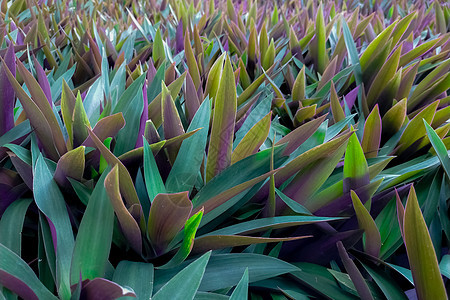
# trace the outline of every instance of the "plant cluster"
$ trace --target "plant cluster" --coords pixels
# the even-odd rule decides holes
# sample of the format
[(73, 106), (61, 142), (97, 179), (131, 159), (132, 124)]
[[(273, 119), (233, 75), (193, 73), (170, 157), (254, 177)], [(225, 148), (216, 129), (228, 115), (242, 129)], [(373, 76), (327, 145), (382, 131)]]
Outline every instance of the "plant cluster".
[(56, 0), (5, 0), (1, 2), (0, 45), (0, 299), (157, 299), (412, 299), (447, 299), (446, 285), (450, 277), (450, 133), (450, 7), (446, 1), (420, 1), (398, 0), (349, 1), (165, 0), (82, 1)]

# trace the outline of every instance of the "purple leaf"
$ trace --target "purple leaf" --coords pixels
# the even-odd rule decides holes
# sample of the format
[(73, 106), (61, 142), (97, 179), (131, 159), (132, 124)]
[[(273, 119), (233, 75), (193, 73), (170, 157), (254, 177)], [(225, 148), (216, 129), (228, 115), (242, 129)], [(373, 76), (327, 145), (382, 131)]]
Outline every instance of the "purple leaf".
[[(138, 136), (136, 143), (135, 148), (138, 148), (143, 146), (143, 141), (142, 137), (144, 134), (146, 123), (148, 119), (148, 103), (147, 90), (147, 86), (145, 83), (143, 86), (143, 100), (144, 106), (142, 114), (140, 120), (140, 124)], [(150, 77), (149, 72), (147, 75), (147, 79)]]
[(38, 79), (38, 82), (42, 89), (51, 107), (53, 107), (53, 105), (50, 86), (46, 75), (45, 72), (42, 67), (36, 59), (34, 55), (33, 57), (34, 67), (35, 67)]
[(13, 77), (15, 77), (16, 69), (15, 54), (12, 42), (4, 55), (4, 63), (0, 67), (0, 106), (2, 110), (0, 114), (0, 136), (1, 136), (14, 127), (14, 114), (15, 94), (12, 85), (8, 79), (7, 75), (4, 69), (6, 66), (11, 72)]
[(2, 270), (0, 270), (0, 284), (4, 286), (10, 290), (14, 292), (22, 298), (25, 299), (35, 300), (33, 299), (40, 300), (37, 296), (29, 286), (24, 282), (18, 278)]
[(148, 235), (153, 247), (155, 250), (157, 255), (163, 254), (169, 244), (176, 235), (183, 227), (191, 214), (192, 208), (192, 203), (188, 196), (188, 191), (179, 193), (169, 194), (162, 193), (157, 194), (153, 201), (150, 209), (148, 227)]
[(344, 266), (351, 280), (354, 284), (357, 291), (362, 300), (373, 300), (373, 297), (365, 280), (356, 266), (352, 259), (349, 258), (348, 254), (343, 245), (342, 242), (338, 241), (337, 244), (338, 251)]
[(135, 293), (132, 291), (122, 287), (116, 283), (103, 278), (96, 278), (92, 280), (87, 280), (83, 281), (81, 293), (80, 298), (82, 300), (86, 299), (109, 300), (116, 299), (122, 297), (136, 297)]

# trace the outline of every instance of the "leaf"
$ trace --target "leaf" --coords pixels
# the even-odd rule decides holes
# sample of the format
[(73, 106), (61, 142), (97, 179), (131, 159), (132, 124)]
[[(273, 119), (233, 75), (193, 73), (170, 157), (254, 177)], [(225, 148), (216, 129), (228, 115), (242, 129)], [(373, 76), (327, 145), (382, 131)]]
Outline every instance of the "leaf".
[(63, 78), (62, 88), (61, 101), (61, 112), (62, 116), (68, 135), (67, 145), (69, 150), (73, 149), (73, 113), (75, 108), (76, 102), (76, 98), (73, 94), (70, 88)]
[(294, 277), (296, 281), (300, 281), (304, 285), (312, 289), (321, 295), (323, 295), (330, 299), (342, 300), (353, 299), (351, 300), (361, 299), (356, 296), (342, 289), (338, 284), (338, 283), (327, 268), (316, 264), (306, 263), (303, 262), (294, 264), (299, 267), (297, 270), (291, 273)]
[(16, 293), (24, 299), (50, 299), (54, 300), (58, 299), (39, 281), (34, 272), (25, 261), (24, 261), (12, 251), (2, 244), (0, 242), (0, 284)]
[(56, 254), (56, 280), (58, 293), (62, 298), (66, 298), (70, 297), (70, 267), (74, 245), (74, 241), (72, 229), (64, 198), (56, 183), (53, 179), (53, 175), (48, 167), (41, 153), (36, 162), (33, 173), (33, 181), (34, 199), (39, 209), (46, 216), (52, 231), (52, 236), (53, 244)]
[(406, 205), (403, 224), (404, 240), (408, 256), (408, 258), (414, 281), (415, 289), (419, 300), (432, 299), (446, 299), (447, 297), (443, 280), (440, 274), (438, 263), (431, 238), (421, 212), (414, 187), (411, 186)]
[(0, 220), (0, 243), (19, 256), (21, 255), (21, 251), (22, 237), (21, 237), (25, 215), (32, 200), (30, 199), (21, 199), (17, 200), (10, 204), (4, 212)]
[[(151, 101), (149, 97), (150, 102), (148, 106), (148, 115), (149, 119), (153, 122), (157, 129), (162, 123), (162, 117), (161, 113), (162, 109), (161, 107), (162, 103), (162, 94), (160, 93)], [(183, 84), (185, 78), (187, 73), (185, 72), (168, 86), (171, 96), (175, 99), (179, 93)]]
[(125, 296), (127, 296), (135, 298), (136, 296), (134, 292), (126, 288), (124, 288), (117, 284), (113, 282), (103, 278), (96, 278), (91, 280), (86, 283), (84, 283), (81, 292), (80, 299), (116, 299)]
[(223, 61), (224, 63), (226, 57), (226, 53), (223, 53), (219, 58), (218, 57), (212, 66), (211, 66), (206, 83), (205, 92), (205, 96), (209, 95), (210, 98), (213, 99), (216, 97), (220, 81), (221, 81), (223, 66)]
[(430, 124), (434, 117), (437, 107), (439, 103), (439, 99), (429, 105), (423, 109), (409, 122), (402, 135), (398, 143), (399, 146), (396, 153), (401, 153), (408, 149), (413, 143), (426, 135), (426, 129), (423, 125), (423, 120)]
[(182, 300), (187, 299), (193, 299), (199, 287), (205, 271), (206, 265), (207, 265), (211, 255), (211, 252), (209, 251), (195, 261), (190, 264), (168, 281), (165, 285), (161, 287), (158, 291), (152, 298), (153, 300), (178, 299)]
[(117, 133), (116, 144), (114, 150), (114, 155), (119, 156), (133, 149), (136, 144), (138, 138), (142, 138), (139, 136), (140, 120), (144, 107), (144, 98), (142, 90), (145, 79), (145, 73), (138, 77), (123, 94), (119, 100), (113, 112), (114, 113), (122, 112), (125, 122), (125, 126)]
[(315, 36), (316, 42), (317, 52), (313, 54), (314, 56), (316, 67), (318, 72), (322, 74), (324, 71), (329, 61), (327, 52), (326, 51), (326, 37), (325, 24), (322, 5), (320, 4), (318, 8), (316, 16), (315, 29)]
[[(199, 291), (214, 291), (219, 289), (231, 287), (237, 285), (240, 280), (245, 269), (248, 268), (249, 274), (249, 283), (255, 282), (297, 270), (299, 269), (291, 264), (275, 258), (263, 255), (243, 253), (233, 253), (229, 254), (224, 254), (212, 255), (209, 261), (200, 286)], [(177, 269), (161, 270), (155, 271), (155, 289), (157, 289), (173, 277), (175, 272), (188, 264), (186, 261), (184, 264)], [(166, 299), (173, 299), (171, 298), (163, 298)]]
[(303, 66), (299, 73), (298, 74), (293, 86), (292, 91), (292, 100), (295, 101), (301, 101), (305, 99), (305, 89), (306, 85), (305, 74), (305, 65), (303, 65)]
[(54, 176), (55, 181), (61, 186), (65, 186), (69, 184), (67, 177), (69, 177), (78, 181), (82, 179), (85, 167), (85, 146), (81, 146), (77, 148), (69, 151), (64, 154), (58, 161)]
[(234, 132), (237, 105), (236, 100), (236, 90), (233, 71), (229, 57), (227, 57), (216, 97), (214, 98), (215, 102), (214, 113), (210, 138), (208, 149), (208, 156), (206, 166), (206, 182), (210, 181), (215, 176), (224, 169), (230, 165), (231, 160), (232, 144)]
[(444, 170), (449, 178), (450, 178), (450, 158), (447, 150), (446, 147), (433, 128), (427, 123), (425, 119), (423, 119), (424, 124), (426, 129), (427, 135), (433, 147), (436, 151), (438, 157)]
[(176, 254), (172, 258), (169, 262), (158, 268), (160, 269), (166, 269), (174, 267), (178, 265), (184, 261), (188, 256), (193, 248), (195, 236), (203, 215), (203, 210), (200, 210), (199, 212), (191, 216), (186, 222), (184, 226), (183, 235), (183, 240), (181, 245)]
[(105, 189), (104, 182), (108, 172), (103, 172), (91, 195), (79, 227), (76, 239), (73, 255), (71, 269), (71, 283), (76, 284), (80, 279), (80, 275), (82, 280), (95, 278), (104, 276), (110, 253), (114, 223), (114, 211)]
[(284, 155), (289, 155), (293, 152), (310, 137), (313, 135), (313, 134), (325, 120), (326, 116), (322, 116), (318, 118), (310, 121), (302, 125), (280, 139), (275, 145), (281, 145), (285, 143), (289, 143), (288, 144), (283, 154)]
[(404, 98), (389, 109), (382, 119), (382, 123), (383, 135), (390, 137), (399, 131), (403, 124), (406, 117), (406, 98)]
[(14, 127), (14, 104), (15, 100), (14, 89), (12, 85), (8, 80), (7, 74), (4, 68), (8, 68), (10, 71), (13, 78), (16, 74), (16, 66), (14, 48), (13, 43), (11, 43), (7, 50), (2, 60), (3, 63), (0, 66), (0, 95), (3, 95), (0, 98), (0, 107), (2, 107), (2, 112), (0, 115), (0, 136), (2, 136)]
[(376, 104), (374, 108), (367, 118), (364, 127), (364, 133), (362, 141), (361, 146), (365, 154), (366, 158), (373, 158), (377, 157), (380, 146), (381, 139), (382, 121), (379, 113), (378, 104)]
[[(55, 115), (53, 112), (52, 108), (39, 84), (33, 76), (18, 59), (17, 64), (18, 71), (27, 86), (33, 100), (44, 116), (50, 126), (51, 132), (53, 137), (53, 141), (60, 155), (62, 155), (66, 152), (66, 148), (63, 136)], [(8, 76), (11, 82), (12, 78)], [(17, 89), (15, 93), (18, 93)], [(14, 86), (14, 83), (11, 84)]]
[[(136, 295), (136, 299), (150, 299), (153, 291), (154, 269), (153, 265), (149, 263), (137, 262), (122, 260), (117, 266), (114, 272), (113, 281), (120, 285), (132, 288)], [(128, 297), (129, 300), (134, 298)]]
[(234, 164), (236, 162), (257, 152), (268, 136), (271, 123), (271, 119), (272, 113), (270, 112), (251, 128), (236, 147), (232, 153), (231, 158), (231, 164)]
[(165, 57), (164, 46), (163, 41), (161, 35), (160, 29), (158, 27), (158, 31), (157, 29), (156, 34), (153, 40), (152, 55), (153, 60), (156, 64), (160, 64), (164, 61)]
[[(109, 137), (115, 137), (118, 132), (125, 126), (125, 120), (123, 116), (122, 112), (120, 112), (115, 114), (105, 117), (99, 120), (92, 130), (95, 135), (97, 136), (100, 141), (105, 141)], [(84, 146), (89, 147), (95, 147), (95, 144), (89, 136), (83, 143)]]
[(317, 155), (316, 159), (313, 159), (305, 164), (291, 180), (286, 183), (280, 183), (286, 186), (283, 190), (285, 194), (293, 199), (298, 203), (305, 205), (306, 200), (314, 194), (324, 183), (334, 170), (341, 159), (346, 149), (346, 145), (342, 144), (339, 148), (330, 150), (329, 152), (324, 155)]
[(207, 235), (195, 239), (193, 250), (193, 253), (202, 253), (208, 250), (214, 250), (232, 247), (261, 244), (272, 243), (277, 243), (296, 240), (309, 237), (311, 236), (299, 237), (273, 238), (258, 237), (235, 235)]
[(47, 119), (39, 108), (31, 99), (23, 89), (12, 74), (6, 66), (4, 60), (2, 63), (2, 70), (6, 70), (6, 74), (27, 116), (30, 121), (31, 126), (32, 126), (36, 133), (36, 135), (43, 145), (45, 152), (51, 159), (55, 161), (59, 159), (61, 153), (59, 153), (55, 145), (52, 130)]
[(183, 227), (188, 219), (192, 209), (192, 205), (187, 192), (182, 192), (180, 193), (175, 193), (171, 194), (161, 193), (156, 196), (153, 201), (150, 210), (147, 228), (148, 237), (157, 256), (165, 253), (169, 244)]
[(345, 119), (345, 114), (339, 101), (339, 99), (337, 93), (335, 89), (334, 83), (331, 83), (330, 94), (330, 102), (333, 119), (335, 123), (337, 123), (342, 120)]
[(89, 135), (95, 145), (96, 148), (100, 151), (102, 155), (111, 167), (118, 165), (119, 179), (120, 189), (120, 193), (123, 194), (126, 202), (129, 206), (140, 203), (132, 180), (130, 175), (127, 169), (123, 164), (98, 138), (93, 131), (89, 129)]
[(238, 284), (234, 290), (230, 297), (230, 300), (244, 300), (248, 299), (248, 283), (249, 281), (248, 268), (246, 268), (242, 277)]
[(83, 105), (83, 101), (79, 92), (78, 92), (72, 118), (73, 122), (72, 126), (73, 134), (73, 142), (72, 147), (76, 147), (80, 146), (89, 135), (88, 130), (90, 126), (89, 120)]
[(117, 217), (121, 228), (125, 236), (129, 242), (134, 251), (140, 254), (142, 250), (142, 242), (141, 231), (138, 224), (129, 211), (125, 206), (122, 199), (119, 187), (120, 183), (119, 174), (119, 166), (115, 165), (105, 178), (104, 184), (105, 188)]
[(383, 65), (370, 86), (367, 96), (366, 101), (369, 108), (373, 107), (379, 96), (383, 90), (383, 89), (391, 79), (395, 76), (399, 63), (400, 56), (402, 48), (402, 46), (399, 46), (386, 62)]
[(199, 87), (201, 82), (200, 77), (200, 75), (197, 62), (194, 55), (191, 44), (191, 40), (189, 36), (189, 32), (185, 30), (184, 45), (184, 49), (189, 72), (196, 89), (196, 91)]
[(366, 300), (374, 299), (363, 277), (356, 266), (352, 259), (350, 259), (341, 241), (337, 241), (337, 246), (342, 262), (346, 270), (355, 286), (356, 289), (361, 299)]
[[(343, 35), (348, 54), (349, 54), (349, 59), (352, 65), (356, 66), (354, 72), (357, 85), (360, 85), (362, 82), (362, 73), (360, 60), (358, 54), (354, 40), (349, 28), (347, 22), (343, 21), (342, 24)], [(368, 47), (366, 51), (369, 49)]]
[(185, 191), (191, 192), (193, 187), (194, 186), (205, 155), (204, 151), (207, 143), (209, 120), (211, 113), (211, 106), (208, 98), (203, 101), (192, 120), (188, 128), (188, 132), (198, 129), (200, 129), (196, 134), (183, 141), (180, 148), (176, 159), (166, 181), (166, 190), (171, 193)]
[(210, 232), (200, 237), (214, 235), (225, 235), (246, 234), (250, 234), (267, 230), (272, 229), (276, 229), (309, 224), (339, 220), (340, 218), (319, 217), (313, 216), (302, 216), (284, 216), (267, 218), (257, 219), (233, 225), (220, 229)]
[(344, 176), (344, 192), (347, 192), (351, 189), (365, 185), (369, 183), (369, 175), (367, 162), (364, 156), (364, 153), (362, 148), (355, 133), (350, 136), (345, 155), (343, 172)]
[(276, 187), (275, 190), (276, 193), (285, 204), (293, 211), (299, 214), (312, 215), (311, 212), (302, 205), (295, 201), (290, 198), (278, 189)]
[(374, 280), (383, 292), (388, 300), (404, 300), (408, 299), (405, 294), (399, 286), (388, 276), (378, 268), (373, 268), (363, 263), (362, 264), (368, 273)]
[[(169, 91), (162, 81), (162, 116), (164, 135), (165, 139), (170, 139), (181, 135), (185, 133), (182, 125), (181, 120), (174, 102), (171, 96)], [(175, 160), (178, 152), (178, 148), (174, 146), (169, 147), (168, 145), (167, 148), (170, 163), (171, 162), (172, 164)]]
[(367, 253), (375, 257), (379, 256), (381, 245), (381, 240), (380, 233), (374, 221), (369, 212), (363, 204), (356, 193), (351, 189), (351, 196), (354, 209), (358, 220), (359, 226), (362, 230), (363, 228), (365, 232), (364, 248)]
[(146, 187), (149, 198), (152, 203), (157, 194), (161, 193), (165, 193), (166, 191), (165, 187), (160, 175), (155, 159), (151, 150), (150, 146), (145, 138), (143, 142), (144, 175)]

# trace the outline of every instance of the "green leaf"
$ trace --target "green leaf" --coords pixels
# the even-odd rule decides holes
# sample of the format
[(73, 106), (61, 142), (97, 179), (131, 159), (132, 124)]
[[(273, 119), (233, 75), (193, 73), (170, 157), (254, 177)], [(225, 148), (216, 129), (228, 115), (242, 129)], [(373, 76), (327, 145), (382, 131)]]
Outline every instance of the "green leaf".
[(365, 231), (364, 250), (369, 254), (375, 257), (379, 256), (381, 245), (381, 239), (379, 231), (374, 221), (369, 212), (363, 204), (355, 192), (351, 189), (351, 196), (354, 209), (359, 223), (359, 227)]
[(351, 64), (355, 66), (356, 66), (355, 69), (354, 73), (357, 85), (360, 85), (362, 82), (362, 73), (360, 61), (359, 57), (353, 37), (347, 24), (348, 23), (343, 20), (342, 25), (343, 34), (345, 43)]
[(366, 101), (369, 108), (373, 107), (384, 88), (388, 83), (395, 75), (399, 64), (400, 54), (401, 54), (402, 46), (399, 46), (396, 50), (390, 57), (383, 65), (370, 86), (367, 96)]
[(207, 235), (195, 239), (193, 251), (195, 253), (202, 253), (209, 250), (214, 250), (226, 248), (260, 244), (274, 243), (278, 243), (296, 240), (309, 237), (311, 236), (295, 237), (278, 238), (262, 237), (244, 236), (238, 235)]
[(439, 266), (430, 235), (420, 209), (416, 194), (413, 186), (411, 186), (406, 205), (403, 226), (404, 240), (413, 277), (416, 291), (419, 300), (432, 299), (446, 299), (447, 297), (443, 280), (440, 274)]
[(298, 74), (293, 86), (292, 91), (292, 100), (295, 101), (301, 101), (305, 99), (305, 89), (306, 85), (305, 74), (305, 65), (303, 65), (303, 66), (299, 73)]
[[(279, 259), (263, 255), (255, 254), (234, 253), (230, 254), (226, 254), (212, 255), (204, 274), (202, 282), (199, 289), (201, 291), (213, 291), (224, 288), (228, 288), (237, 285), (241, 278), (246, 268), (248, 268), (249, 274), (249, 283), (255, 282), (297, 270), (295, 266)], [(155, 287), (156, 289), (172, 278), (177, 271), (189, 263), (185, 262), (178, 269), (158, 270), (155, 273)]]
[(295, 201), (290, 198), (278, 189), (276, 187), (275, 190), (276, 193), (285, 204), (294, 212), (299, 214), (312, 215), (311, 212), (302, 205)]
[(117, 266), (113, 276), (113, 281), (117, 283), (122, 286), (132, 288), (136, 295), (136, 298), (128, 297), (123, 297), (119, 299), (150, 299), (153, 291), (154, 271), (153, 265), (149, 263), (127, 261), (123, 259)]
[(276, 229), (309, 224), (332, 221), (342, 219), (340, 218), (321, 217), (311, 216), (282, 216), (278, 217), (275, 217), (258, 219), (245, 222), (238, 224), (233, 225), (220, 229), (210, 232), (203, 236), (216, 235), (224, 235), (245, 234), (249, 234), (264, 231), (270, 229)]
[(158, 31), (157, 29), (156, 34), (153, 41), (152, 53), (152, 57), (153, 61), (157, 64), (161, 64), (165, 59), (164, 45), (163, 42), (161, 35), (160, 29), (158, 27)]
[(363, 267), (365, 268), (368, 273), (374, 280), (383, 292), (388, 300), (404, 300), (408, 299), (401, 289), (392, 278), (391, 278), (385, 273), (378, 269), (380, 268), (370, 267), (362, 262)]
[(89, 134), (88, 132), (88, 128), (91, 128), (89, 120), (84, 107), (80, 92), (78, 92), (72, 118), (73, 120), (73, 147), (77, 147), (82, 144)]
[(231, 158), (231, 164), (232, 164), (249, 156), (256, 153), (267, 138), (268, 136), (271, 123), (271, 119), (272, 113), (270, 112), (252, 127), (242, 139), (236, 147), (232, 153)]
[(398, 143), (399, 146), (397, 150), (398, 153), (401, 153), (408, 149), (415, 142), (420, 139), (426, 135), (426, 129), (423, 125), (423, 120), (425, 120), (428, 124), (432, 123), (435, 113), (439, 103), (439, 99), (429, 105), (423, 109), (409, 122), (402, 135)]
[(230, 59), (227, 57), (219, 85), (217, 95), (214, 99), (214, 113), (210, 138), (208, 149), (208, 156), (206, 166), (206, 182), (210, 181), (215, 176), (224, 169), (230, 165), (234, 131), (237, 105), (236, 100), (236, 92), (235, 81)]
[(200, 75), (197, 62), (195, 58), (191, 44), (191, 40), (189, 36), (189, 32), (187, 31), (186, 30), (184, 37), (185, 35), (184, 42), (184, 48), (189, 72), (194, 83), (196, 89), (198, 89), (200, 85), (201, 81), (200, 79)]
[(113, 112), (114, 113), (122, 112), (125, 122), (125, 126), (117, 133), (116, 140), (116, 144), (114, 148), (114, 155), (119, 156), (133, 149), (139, 136), (140, 119), (144, 108), (144, 101), (142, 88), (145, 80), (146, 74), (143, 74), (133, 82), (123, 94)]
[(345, 155), (343, 172), (344, 178), (344, 192), (348, 192), (350, 189), (365, 185), (369, 183), (369, 171), (367, 162), (365, 158), (363, 150), (361, 146), (355, 132), (350, 136)]
[(324, 17), (322, 4), (320, 4), (317, 12), (315, 26), (315, 33), (316, 45), (315, 45), (317, 52), (313, 54), (315, 58), (316, 67), (318, 72), (322, 74), (327, 66), (329, 60), (328, 55), (326, 49), (326, 34)]
[(297, 270), (291, 273), (297, 281), (299, 281), (303, 284), (329, 299), (338, 300), (345, 300), (349, 299), (354, 300), (359, 299), (358, 297), (346, 291), (341, 288), (336, 280), (332, 275), (327, 268), (319, 265), (308, 263), (294, 263), (298, 268)]
[(70, 288), (70, 268), (74, 246), (74, 241), (72, 229), (64, 197), (53, 179), (53, 175), (47, 165), (41, 153), (37, 159), (33, 174), (33, 181), (34, 199), (40, 211), (46, 215), (50, 225), (56, 233), (53, 243), (56, 250), (56, 278), (58, 293), (64, 299), (69, 298), (71, 293)]
[(148, 195), (152, 203), (157, 194), (161, 193), (165, 193), (166, 191), (165, 187), (160, 175), (155, 159), (151, 150), (150, 146), (145, 138), (143, 138), (143, 145), (144, 153), (143, 151), (144, 161), (144, 177)]
[(364, 133), (362, 141), (361, 146), (365, 154), (366, 158), (373, 158), (377, 157), (380, 146), (381, 139), (382, 121), (379, 113), (378, 104), (377, 104), (367, 118), (364, 127)]
[(190, 264), (172, 278), (164, 285), (160, 288), (156, 294), (151, 298), (154, 300), (163, 300), (170, 299), (177, 300), (194, 299), (196, 293), (199, 287), (205, 271), (206, 265), (207, 265), (211, 255), (211, 251), (209, 251), (195, 261)]
[[(25, 299), (49, 299), (54, 300), (58, 299), (39, 281), (34, 272), (25, 261), (24, 261), (12, 251), (2, 244), (0, 242), (0, 284), (10, 289)], [(68, 298), (70, 298), (70, 294), (68, 294)]]
[(71, 284), (76, 284), (80, 279), (80, 273), (82, 280), (93, 279), (97, 277), (104, 277), (110, 253), (114, 223), (114, 211), (105, 189), (104, 184), (105, 179), (108, 172), (103, 172), (91, 195), (79, 227), (76, 239), (72, 261), (71, 274)]
[(248, 268), (246, 268), (242, 277), (238, 284), (234, 290), (230, 297), (230, 300), (244, 300), (248, 299), (248, 283), (249, 281)]
[(194, 185), (195, 185), (199, 171), (200, 170), (205, 153), (204, 152), (206, 146), (209, 126), (209, 118), (211, 114), (211, 107), (209, 99), (207, 97), (200, 106), (191, 122), (187, 131), (189, 132), (197, 129), (201, 129), (196, 134), (183, 141), (180, 148), (176, 159), (166, 181), (166, 190), (171, 193), (176, 192), (187, 191), (191, 192)]
[(449, 179), (450, 177), (450, 158), (447, 150), (446, 147), (433, 128), (427, 123), (425, 119), (423, 119), (423, 120), (426, 130), (428, 137), (432, 145), (435, 150), (443, 168), (447, 175)]
[(22, 239), (21, 235), (23, 228), (24, 219), (29, 206), (32, 201), (31, 199), (21, 199), (17, 200), (10, 204), (4, 212), (0, 220), (0, 243), (6, 247), (19, 256), (20, 256), (21, 252), (21, 245)]
[(194, 240), (197, 230), (202, 218), (203, 214), (203, 210), (201, 210), (189, 218), (184, 226), (183, 235), (183, 241), (179, 249), (169, 262), (164, 265), (159, 267), (159, 269), (167, 268), (171, 268), (180, 264), (187, 258), (191, 251), (194, 244)]

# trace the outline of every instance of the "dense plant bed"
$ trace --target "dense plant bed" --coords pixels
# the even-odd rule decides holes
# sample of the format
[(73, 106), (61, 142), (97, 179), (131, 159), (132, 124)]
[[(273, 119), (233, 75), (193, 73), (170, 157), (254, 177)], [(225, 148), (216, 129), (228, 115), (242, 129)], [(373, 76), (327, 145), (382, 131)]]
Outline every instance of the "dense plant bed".
[(446, 1), (224, 1), (133, 0), (121, 1), (16, 0), (0, 2), (0, 299), (112, 299), (260, 299), (446, 299), (450, 273), (450, 155), (450, 7)]

